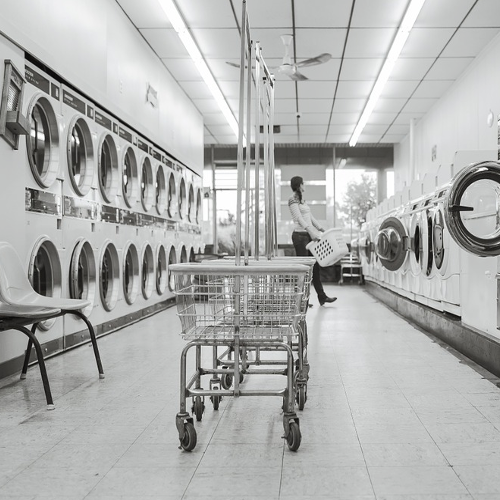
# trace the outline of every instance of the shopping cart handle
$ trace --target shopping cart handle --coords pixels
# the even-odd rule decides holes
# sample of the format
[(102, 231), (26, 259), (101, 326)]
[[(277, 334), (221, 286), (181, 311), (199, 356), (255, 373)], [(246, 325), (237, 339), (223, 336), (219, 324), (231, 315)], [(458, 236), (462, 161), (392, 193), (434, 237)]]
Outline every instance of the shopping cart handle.
[(249, 266), (230, 264), (232, 263), (224, 264), (217, 263), (216, 265), (193, 263), (184, 263), (180, 264), (173, 264), (169, 266), (169, 270), (174, 273), (199, 274), (215, 274), (242, 275), (265, 274), (300, 274), (307, 273), (311, 267), (301, 264), (279, 264), (253, 265)]

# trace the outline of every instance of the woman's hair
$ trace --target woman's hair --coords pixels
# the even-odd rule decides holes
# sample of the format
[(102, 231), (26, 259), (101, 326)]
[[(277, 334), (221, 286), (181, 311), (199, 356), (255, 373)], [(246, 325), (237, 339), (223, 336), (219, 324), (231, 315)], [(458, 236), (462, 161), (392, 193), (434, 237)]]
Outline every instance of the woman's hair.
[(302, 201), (302, 193), (300, 189), (300, 187), (303, 183), (303, 178), (299, 176), (295, 176), (291, 178), (290, 184), (291, 188), (297, 196), (299, 199), (299, 201)]

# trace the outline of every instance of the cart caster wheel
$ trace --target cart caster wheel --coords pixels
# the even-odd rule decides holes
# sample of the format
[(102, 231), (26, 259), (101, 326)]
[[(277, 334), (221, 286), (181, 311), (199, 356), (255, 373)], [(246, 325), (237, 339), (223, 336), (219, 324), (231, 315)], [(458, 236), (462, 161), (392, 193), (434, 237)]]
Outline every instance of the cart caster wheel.
[(216, 412), (219, 409), (219, 405), (222, 398), (221, 396), (211, 396), (210, 398), (212, 402), (213, 406), (213, 408)]
[(306, 386), (301, 386), (297, 388), (296, 396), (296, 400), (298, 407), (299, 410), (303, 410), (305, 404), (307, 400), (307, 391)]
[(300, 446), (301, 440), (301, 435), (299, 426), (297, 422), (289, 422), (289, 432), (286, 438), (288, 446), (291, 451), (297, 451)]
[[(232, 383), (232, 376), (230, 373), (226, 373), (221, 375), (221, 385), (223, 389), (227, 390), (231, 387)], [(229, 368), (225, 366), (221, 367), (224, 369), (228, 369)]]
[(198, 422), (202, 420), (202, 416), (204, 412), (205, 406), (200, 396), (195, 396), (194, 401), (192, 409), (192, 413), (196, 415), (196, 419)]
[(181, 448), (187, 451), (192, 451), (195, 447), (197, 443), (197, 435), (194, 426), (191, 422), (184, 423), (184, 435), (180, 443)]

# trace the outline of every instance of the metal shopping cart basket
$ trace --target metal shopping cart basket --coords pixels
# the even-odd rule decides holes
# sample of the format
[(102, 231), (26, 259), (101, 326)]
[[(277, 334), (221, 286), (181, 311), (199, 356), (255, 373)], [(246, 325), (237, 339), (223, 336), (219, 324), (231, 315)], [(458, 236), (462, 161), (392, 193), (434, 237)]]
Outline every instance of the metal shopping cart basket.
[[(299, 448), (301, 439), (299, 423), (294, 406), (294, 360), (291, 342), (297, 341), (305, 312), (303, 304), (304, 291), (307, 286), (309, 267), (301, 264), (277, 264), (238, 266), (230, 263), (215, 265), (191, 263), (171, 265), (170, 270), (174, 280), (178, 316), (181, 322), (181, 334), (188, 342), (181, 353), (180, 372), (180, 410), (176, 417), (176, 422), (181, 448), (187, 451), (194, 449), (197, 439), (193, 421), (186, 409), (186, 398), (193, 397), (193, 412), (199, 422), (203, 417), (205, 395), (210, 397), (216, 410), (222, 396), (279, 396), (283, 398), (283, 422), (287, 443), (290, 450), (295, 451)], [(259, 374), (281, 374), (286, 376), (286, 387), (275, 390), (240, 389), (240, 364), (236, 361), (231, 368), (220, 369), (216, 361), (218, 345), (229, 347), (237, 354), (241, 348), (253, 349), (262, 348), (282, 349), (286, 354), (286, 367), (278, 371), (274, 369), (259, 370)], [(201, 366), (201, 348), (208, 345), (213, 348), (213, 365), (210, 369)], [(187, 353), (195, 346), (195, 373), (187, 380)], [(222, 388), (219, 377), (229, 372), (233, 379), (233, 388)], [(209, 389), (202, 389), (202, 379), (203, 375), (212, 375)], [(253, 374), (249, 368), (246, 373)]]
[[(300, 264), (308, 267), (304, 285), (304, 292), (302, 296), (301, 309), (302, 315), (299, 325), (297, 339), (290, 342), (293, 351), (298, 354), (295, 360), (294, 381), (294, 390), (296, 402), (299, 410), (303, 410), (307, 399), (307, 384), (309, 377), (309, 363), (307, 355), (308, 337), (306, 314), (308, 307), (312, 279), (313, 267), (316, 262), (314, 257), (281, 256), (270, 259), (256, 260), (250, 257), (245, 265), (253, 266), (257, 265)], [(242, 382), (247, 369), (252, 366), (275, 365), (284, 364), (283, 360), (265, 359), (261, 358), (261, 351), (269, 350), (258, 346), (255, 350), (249, 351), (244, 346), (239, 354), (241, 358), (240, 367), (240, 382)], [(238, 361), (238, 356), (233, 360), (233, 347), (229, 347), (217, 357), (216, 365), (228, 368)], [(225, 390), (231, 387), (233, 379), (232, 374), (228, 372), (220, 377), (220, 383)], [(227, 257), (217, 261), (209, 261), (214, 265), (225, 265), (229, 262), (234, 262), (235, 257)]]

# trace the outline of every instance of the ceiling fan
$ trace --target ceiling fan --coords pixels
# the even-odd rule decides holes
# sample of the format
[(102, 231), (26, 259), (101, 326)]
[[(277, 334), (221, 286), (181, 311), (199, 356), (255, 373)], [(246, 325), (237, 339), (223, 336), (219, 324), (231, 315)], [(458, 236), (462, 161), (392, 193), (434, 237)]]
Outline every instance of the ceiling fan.
[[(281, 35), (281, 38), (285, 47), (285, 52), (281, 66), (275, 67), (270, 67), (269, 70), (275, 70), (279, 73), (287, 76), (294, 81), (298, 81), (309, 80), (306, 76), (301, 73), (298, 69), (299, 68), (317, 65), (325, 63), (331, 59), (331, 53), (323, 53), (315, 57), (304, 60), (297, 63), (292, 62), (290, 54), (290, 46), (293, 38), (292, 35)], [(232, 66), (239, 67), (239, 65), (231, 62), (226, 63)]]

